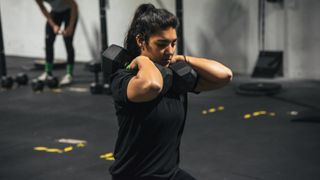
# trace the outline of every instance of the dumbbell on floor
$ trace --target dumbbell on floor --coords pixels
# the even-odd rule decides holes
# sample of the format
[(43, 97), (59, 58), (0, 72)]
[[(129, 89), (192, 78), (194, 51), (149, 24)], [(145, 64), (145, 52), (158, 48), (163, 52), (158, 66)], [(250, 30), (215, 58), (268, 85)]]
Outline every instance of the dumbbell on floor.
[(37, 79), (33, 79), (31, 85), (33, 91), (43, 91), (44, 87), (47, 86), (51, 89), (54, 89), (59, 87), (59, 81), (57, 77), (53, 76), (48, 76), (48, 77), (45, 81)]
[(102, 94), (103, 92), (103, 85), (104, 84), (100, 83), (99, 78), (99, 74), (101, 71), (101, 63), (97, 61), (93, 61), (89, 63), (88, 66), (90, 72), (94, 73), (94, 83), (93, 81), (90, 85), (90, 90), (91, 94)]
[(1, 79), (1, 87), (5, 89), (11, 89), (13, 87), (14, 83), (17, 83), (18, 86), (25, 85), (29, 84), (28, 83), (29, 78), (28, 78), (27, 74), (23, 73), (21, 73), (17, 74), (15, 77), (7, 76), (2, 76)]

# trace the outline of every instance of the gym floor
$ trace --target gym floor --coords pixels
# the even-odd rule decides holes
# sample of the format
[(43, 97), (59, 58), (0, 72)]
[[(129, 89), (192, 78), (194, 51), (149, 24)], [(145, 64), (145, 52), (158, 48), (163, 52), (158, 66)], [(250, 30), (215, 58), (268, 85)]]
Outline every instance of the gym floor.
[[(253, 79), (245, 76), (235, 75), (233, 82), (222, 89), (209, 92), (203, 92), (198, 95), (190, 94), (188, 116), (181, 146), (181, 167), (199, 180), (298, 180), (304, 179), (311, 180), (320, 180), (320, 82), (312, 80), (293, 80), (278, 78), (270, 80), (262, 79)], [(93, 74), (84, 69), (84, 64), (76, 64), (75, 71), (75, 82), (72, 86), (53, 91), (46, 88), (42, 93), (34, 93), (30, 86), (15, 87), (11, 90), (0, 89), (0, 180), (44, 180), (69, 179), (86, 180), (90, 179), (99, 180), (112, 180), (107, 170), (112, 163), (112, 153), (115, 142), (117, 130), (117, 124), (112, 99), (109, 95), (91, 95), (88, 89), (89, 85), (93, 80)], [(244, 96), (236, 93), (236, 87), (244, 82), (277, 82), (283, 87), (280, 93), (273, 96)], [(31, 80), (42, 72), (33, 68), (33, 58), (9, 57), (7, 59), (8, 75), (13, 75), (24, 70)], [(62, 76), (65, 69), (54, 70), (55, 75)]]

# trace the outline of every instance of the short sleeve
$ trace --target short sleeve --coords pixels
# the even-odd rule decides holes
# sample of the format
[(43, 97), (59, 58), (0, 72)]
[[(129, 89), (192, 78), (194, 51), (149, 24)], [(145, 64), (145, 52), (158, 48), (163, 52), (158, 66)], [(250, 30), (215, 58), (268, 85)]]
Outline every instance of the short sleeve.
[(110, 84), (112, 95), (114, 99), (114, 101), (120, 104), (126, 104), (128, 101), (127, 92), (128, 84), (132, 77), (136, 76), (135, 75), (134, 71), (127, 70), (123, 69), (120, 69), (110, 76)]

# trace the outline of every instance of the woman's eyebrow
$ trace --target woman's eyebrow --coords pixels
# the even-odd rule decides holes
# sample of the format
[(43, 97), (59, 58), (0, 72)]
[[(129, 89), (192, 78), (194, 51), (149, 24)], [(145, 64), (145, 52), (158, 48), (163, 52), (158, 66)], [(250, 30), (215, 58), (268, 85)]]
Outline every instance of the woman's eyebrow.
[(164, 43), (168, 43), (175, 42), (178, 40), (176, 39), (172, 40), (166, 39), (158, 39), (157, 42)]

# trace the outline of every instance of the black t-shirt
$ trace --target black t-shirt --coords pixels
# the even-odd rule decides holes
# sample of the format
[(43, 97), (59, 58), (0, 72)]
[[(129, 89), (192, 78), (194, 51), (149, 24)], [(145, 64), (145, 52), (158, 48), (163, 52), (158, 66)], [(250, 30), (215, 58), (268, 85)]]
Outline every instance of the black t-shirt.
[(147, 179), (158, 178), (167, 178), (173, 175), (178, 168), (179, 160), (179, 149), (181, 137), (184, 127), (186, 116), (187, 104), (187, 94), (181, 95), (175, 94), (170, 91), (166, 94), (162, 96), (160, 95), (155, 99), (149, 102), (139, 103), (134, 103), (129, 101), (127, 95), (127, 87), (130, 80), (135, 74), (134, 71), (120, 69), (111, 76), (111, 89), (117, 114), (119, 128), (117, 140), (114, 153), (115, 157), (115, 161), (109, 169), (113, 177), (119, 177), (119, 179), (134, 179), (134, 177), (147, 177)]

